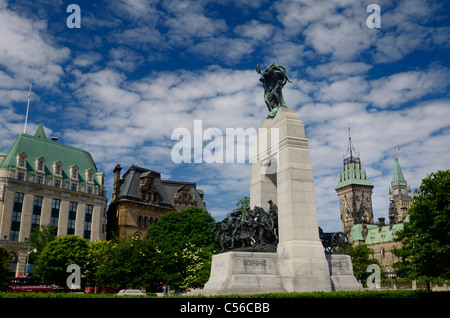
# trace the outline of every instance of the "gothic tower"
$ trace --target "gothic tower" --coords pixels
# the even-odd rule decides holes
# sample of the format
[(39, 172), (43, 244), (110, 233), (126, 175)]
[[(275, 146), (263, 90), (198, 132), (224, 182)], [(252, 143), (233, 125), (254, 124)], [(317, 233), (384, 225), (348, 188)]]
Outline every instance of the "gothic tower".
[(410, 195), (411, 191), (403, 175), (398, 159), (397, 154), (395, 154), (394, 161), (394, 165), (393, 178), (389, 189), (390, 201), (389, 214), (390, 224), (395, 224), (403, 222), (409, 212), (412, 203)]
[(340, 201), (340, 207), (342, 230), (345, 233), (349, 233), (352, 228), (355, 224), (373, 224), (373, 213), (371, 195), (374, 186), (367, 176), (361, 165), (359, 154), (357, 154), (351, 140), (350, 127), (349, 128), (349, 139), (347, 151), (343, 161), (344, 166), (340, 176), (340, 180), (335, 189)]

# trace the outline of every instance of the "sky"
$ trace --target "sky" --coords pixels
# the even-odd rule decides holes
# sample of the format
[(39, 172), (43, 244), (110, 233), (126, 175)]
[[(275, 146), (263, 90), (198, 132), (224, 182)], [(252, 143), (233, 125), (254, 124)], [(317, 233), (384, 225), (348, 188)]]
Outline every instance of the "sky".
[[(91, 153), (98, 169), (106, 174), (109, 203), (111, 199), (114, 166), (121, 163), (124, 172), (133, 164), (160, 172), (165, 179), (193, 182), (204, 191), (208, 211), (219, 221), (234, 209), (237, 201), (250, 193), (251, 165), (248, 159), (245, 163), (175, 163), (170, 153), (178, 141), (171, 138), (176, 128), (186, 128), (194, 136), (194, 121), (201, 121), (203, 132), (209, 128), (225, 133), (227, 128), (257, 129), (267, 114), (260, 77), (255, 70), (258, 63), (264, 70), (274, 62), (285, 67), (291, 82), (282, 89), (286, 104), (297, 112), (304, 125), (309, 144), (319, 224), (326, 231), (341, 231), (339, 203), (335, 190), (343, 165), (343, 157), (347, 149), (349, 124), (353, 143), (360, 156), (362, 165), (374, 186), (372, 198), (375, 219), (388, 216), (390, 183), (392, 179), (395, 147), (401, 148), (397, 153), (405, 178), (413, 191), (430, 172), (450, 169), (450, 5), (448, 1), (407, 0), (378, 1), (330, 0), (267, 1), (263, 0), (160, 1), (156, 0), (71, 1), (0, 1), (0, 152), (7, 152), (24, 127), (29, 85), (33, 84), (26, 132), (33, 135), (39, 124), (43, 124), (48, 137), (59, 137), (59, 142), (81, 148)], [(373, 12), (366, 9), (371, 4), (378, 4), (380, 27), (370, 28), (367, 20)], [(71, 3), (80, 6), (79, 18), (73, 19), (73, 10), (66, 11)], [(78, 21), (80, 27), (68, 27)]]

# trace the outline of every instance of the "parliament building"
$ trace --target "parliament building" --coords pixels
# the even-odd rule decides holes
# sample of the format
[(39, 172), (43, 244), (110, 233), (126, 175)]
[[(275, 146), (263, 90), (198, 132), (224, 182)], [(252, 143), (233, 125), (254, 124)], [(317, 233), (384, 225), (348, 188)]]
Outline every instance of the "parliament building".
[(397, 232), (403, 229), (403, 223), (409, 221), (408, 214), (412, 203), (411, 198), (411, 191), (403, 175), (397, 155), (394, 158), (393, 176), (389, 190), (389, 209), (388, 214), (389, 220), (389, 224), (385, 223), (385, 218), (379, 218), (377, 223), (374, 222), (371, 195), (374, 186), (368, 177), (365, 171), (362, 167), (360, 157), (356, 152), (349, 134), (349, 141), (347, 153), (344, 159), (344, 166), (340, 176), (339, 182), (335, 189), (340, 201), (340, 210), (342, 229), (343, 232), (349, 235), (349, 240), (354, 246), (364, 244), (367, 246), (372, 253), (371, 257), (378, 260), (385, 274), (389, 277), (395, 276), (394, 270), (392, 264), (400, 261), (393, 253), (392, 251), (401, 247), (401, 243), (394, 241)]

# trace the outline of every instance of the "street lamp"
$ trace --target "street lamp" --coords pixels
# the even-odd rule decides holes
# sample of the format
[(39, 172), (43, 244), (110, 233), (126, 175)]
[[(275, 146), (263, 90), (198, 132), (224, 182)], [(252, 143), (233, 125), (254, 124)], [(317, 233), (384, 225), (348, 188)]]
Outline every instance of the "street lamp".
[(29, 264), (28, 265), (29, 261), (29, 256), (32, 252), (36, 253), (37, 251), (37, 250), (35, 247), (34, 249), (30, 251), (30, 246), (31, 240), (27, 239), (29, 244), (28, 243), (28, 248), (26, 262), (25, 271), (24, 275), (27, 276), (28, 276)]

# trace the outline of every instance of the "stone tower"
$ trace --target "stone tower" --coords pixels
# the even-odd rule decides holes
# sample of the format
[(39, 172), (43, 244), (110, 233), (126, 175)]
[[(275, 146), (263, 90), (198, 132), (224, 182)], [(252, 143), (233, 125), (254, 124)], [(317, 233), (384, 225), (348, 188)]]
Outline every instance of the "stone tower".
[(409, 212), (412, 203), (410, 195), (411, 191), (403, 175), (398, 159), (397, 154), (395, 154), (394, 161), (393, 180), (392, 178), (391, 186), (389, 190), (390, 200), (389, 214), (390, 224), (395, 224), (403, 222)]
[(343, 160), (344, 166), (340, 176), (340, 180), (335, 189), (340, 201), (340, 207), (342, 230), (345, 233), (349, 233), (354, 224), (373, 224), (372, 194), (372, 190), (374, 186), (367, 176), (364, 169), (362, 168), (359, 154), (357, 154), (351, 140), (350, 127), (349, 128), (349, 139), (347, 153)]

